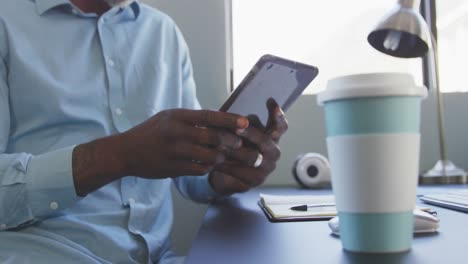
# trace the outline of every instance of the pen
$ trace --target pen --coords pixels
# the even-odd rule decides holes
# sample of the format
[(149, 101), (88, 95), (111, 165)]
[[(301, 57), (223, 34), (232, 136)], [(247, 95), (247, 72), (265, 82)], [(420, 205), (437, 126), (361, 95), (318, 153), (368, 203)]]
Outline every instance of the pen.
[(307, 208), (322, 207), (333, 207), (336, 205), (334, 204), (319, 204), (317, 205), (304, 205), (294, 206), (290, 208), (291, 210), (298, 211), (306, 211), (309, 209)]

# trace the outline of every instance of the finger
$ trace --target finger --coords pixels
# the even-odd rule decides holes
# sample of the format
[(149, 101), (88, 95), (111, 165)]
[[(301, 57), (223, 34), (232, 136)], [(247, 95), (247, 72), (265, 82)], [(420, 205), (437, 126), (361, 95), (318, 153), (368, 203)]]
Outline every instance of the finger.
[(241, 149), (234, 150), (231, 152), (226, 154), (226, 158), (239, 162), (245, 166), (254, 167), (260, 153), (262, 155), (262, 165), (268, 158), (272, 161), (277, 161), (279, 158), (280, 153), (278, 150), (278, 154), (274, 153), (275, 154), (265, 153), (261, 153), (259, 151), (249, 148), (239, 148)]
[(228, 152), (231, 150), (240, 148), (242, 145), (242, 139), (238, 136), (225, 130), (208, 127), (197, 127), (186, 125), (182, 125), (184, 126), (181, 131), (183, 131), (183, 138), (196, 144), (211, 146), (218, 148), (219, 150)]
[(279, 141), (281, 137), (288, 129), (288, 123), (285, 117), (285, 115), (283, 111), (279, 105), (278, 105), (274, 99), (270, 98), (267, 102), (267, 107), (269, 112), (269, 116), (267, 126), (267, 132), (275, 142), (279, 142)]
[(258, 168), (254, 168), (246, 166), (240, 166), (235, 163), (227, 163), (225, 162), (215, 167), (215, 170), (223, 173), (229, 175), (234, 178), (251, 187), (254, 187), (260, 185), (264, 182), (268, 175), (272, 170), (272, 164), (274, 167), (274, 163), (267, 162), (263, 164)]
[(248, 127), (249, 123), (248, 118), (235, 114), (217, 111), (205, 110), (182, 110), (177, 113), (181, 119), (190, 124), (193, 125), (205, 127), (212, 127), (225, 128), (234, 130), (239, 129), (244, 129)]
[(241, 178), (245, 177), (247, 179), (251, 178), (255, 174), (259, 173), (262, 174), (267, 175), (276, 169), (276, 162), (269, 160), (263, 160), (260, 166), (255, 168), (251, 166), (245, 165), (238, 162), (238, 161), (227, 158), (225, 162), (215, 165), (215, 170), (220, 171), (232, 175), (236, 175), (236, 178)]
[(200, 163), (212, 166), (224, 162), (225, 158), (224, 154), (217, 150), (212, 148), (205, 147), (200, 145), (194, 144), (190, 142), (183, 141), (177, 143), (177, 145), (172, 153), (172, 157), (176, 159), (182, 160), (195, 161), (198, 163)]
[(270, 135), (257, 128), (251, 126), (242, 132), (238, 133), (238, 135), (241, 136), (250, 142), (254, 144), (257, 148), (266, 158), (274, 160), (278, 160), (281, 153), (277, 145), (270, 136)]
[(246, 191), (250, 190), (251, 186), (229, 175), (225, 174), (221, 172), (218, 172), (216, 176), (217, 177), (223, 177), (225, 191), (227, 194), (238, 193), (246, 192)]
[(206, 164), (191, 161), (187, 160), (178, 160), (167, 164), (173, 168), (177, 168), (177, 170), (174, 176), (186, 175), (197, 176), (202, 176), (207, 174), (213, 170), (214, 166), (213, 166)]
[(242, 163), (243, 165), (253, 167), (257, 159), (259, 152), (256, 150), (249, 148), (244, 147), (239, 149), (238, 149), (231, 152), (225, 155), (229, 158), (234, 159)]
[(247, 118), (248, 116), (250, 126), (253, 126), (258, 128), (265, 129), (265, 127), (262, 123), (260, 119), (257, 115), (248, 115)]

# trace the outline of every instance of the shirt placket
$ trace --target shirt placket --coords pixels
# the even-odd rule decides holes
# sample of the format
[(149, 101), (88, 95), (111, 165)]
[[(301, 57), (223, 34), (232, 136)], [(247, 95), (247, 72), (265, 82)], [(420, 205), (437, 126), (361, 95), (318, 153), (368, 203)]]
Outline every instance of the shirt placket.
[(124, 93), (124, 84), (122, 76), (122, 60), (117, 51), (124, 47), (115, 47), (119, 43), (116, 39), (117, 35), (115, 32), (117, 29), (114, 24), (118, 18), (110, 16), (113, 14), (106, 14), (99, 18), (98, 27), (104, 60), (104, 64), (106, 69), (108, 84), (109, 106), (114, 126), (118, 132), (123, 132), (131, 128), (131, 126), (127, 114), (127, 110), (125, 106)]
[[(99, 19), (98, 26), (101, 42), (108, 82), (109, 106), (114, 126), (118, 132), (123, 132), (131, 128), (125, 107), (124, 87), (123, 68), (123, 62), (122, 55), (118, 51), (129, 47), (118, 47), (118, 43), (123, 43), (115, 39), (120, 35), (115, 31), (119, 30), (116, 24), (119, 15), (105, 14)], [(135, 214), (135, 206), (139, 205), (139, 200), (136, 194), (136, 188), (137, 178), (129, 176), (121, 179), (121, 194), (122, 204), (129, 207), (130, 215)], [(128, 226), (128, 230), (134, 234), (141, 235), (140, 227), (141, 223), (133, 221), (129, 221)]]

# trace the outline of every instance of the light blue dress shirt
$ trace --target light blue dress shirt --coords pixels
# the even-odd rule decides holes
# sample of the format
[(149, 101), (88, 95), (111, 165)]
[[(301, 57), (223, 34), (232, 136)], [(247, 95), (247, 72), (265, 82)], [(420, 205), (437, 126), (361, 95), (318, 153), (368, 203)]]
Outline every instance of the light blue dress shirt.
[[(73, 181), (71, 159), (74, 146), (98, 138), (125, 131), (164, 109), (177, 108), (199, 108), (188, 50), (185, 41), (173, 21), (166, 15), (137, 1), (124, 8), (115, 7), (99, 17), (94, 14), (85, 14), (66, 0), (2, 0), (0, 4), (0, 263), (170, 263), (173, 259), (169, 239), (173, 218), (173, 213), (170, 189), (171, 179), (147, 180), (129, 176), (114, 182), (81, 199), (76, 195)], [(215, 195), (208, 183), (207, 176), (200, 177), (186, 176), (173, 180), (184, 196), (200, 202), (206, 201)]]

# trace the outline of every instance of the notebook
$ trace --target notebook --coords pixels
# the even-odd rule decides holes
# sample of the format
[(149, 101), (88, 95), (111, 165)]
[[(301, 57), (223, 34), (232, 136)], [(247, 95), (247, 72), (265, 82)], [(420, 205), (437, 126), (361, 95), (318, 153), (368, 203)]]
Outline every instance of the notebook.
[[(328, 220), (338, 215), (335, 205), (334, 195), (274, 195), (259, 193), (260, 198), (258, 204), (265, 214), (269, 221), (274, 222), (308, 221), (315, 220)], [(296, 211), (291, 209), (292, 206), (306, 205), (311, 206), (305, 211)], [(428, 212), (432, 210), (428, 207), (416, 205), (416, 209)]]
[(435, 205), (448, 208), (465, 212), (468, 212), (468, 190), (456, 190), (452, 191), (448, 191), (444, 193), (440, 193), (428, 194), (418, 197), (424, 202)]
[[(273, 195), (260, 193), (260, 198), (258, 203), (260, 207), (263, 210), (269, 221), (274, 222), (299, 221), (322, 220), (328, 220), (337, 215), (336, 207), (334, 205), (334, 199), (333, 195)], [(308, 205), (317, 206), (308, 208), (307, 211), (296, 211), (291, 209), (291, 207), (299, 205)]]

